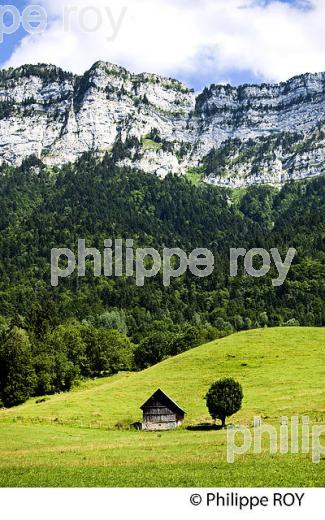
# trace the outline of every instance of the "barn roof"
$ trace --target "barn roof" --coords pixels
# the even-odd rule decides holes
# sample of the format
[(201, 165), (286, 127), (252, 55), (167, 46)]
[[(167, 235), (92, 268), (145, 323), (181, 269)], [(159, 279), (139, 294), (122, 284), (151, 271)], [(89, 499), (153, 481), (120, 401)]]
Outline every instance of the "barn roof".
[(142, 410), (146, 408), (146, 406), (149, 406), (152, 399), (157, 399), (162, 404), (166, 406), (174, 412), (183, 415), (185, 415), (186, 412), (173, 400), (164, 392), (160, 389), (158, 389), (141, 407), (140, 409)]

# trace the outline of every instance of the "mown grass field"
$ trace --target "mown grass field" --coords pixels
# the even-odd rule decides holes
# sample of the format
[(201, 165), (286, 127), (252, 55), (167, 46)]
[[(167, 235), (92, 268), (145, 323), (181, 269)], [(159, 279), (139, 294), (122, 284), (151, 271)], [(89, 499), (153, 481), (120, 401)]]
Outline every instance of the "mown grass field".
[[(245, 394), (242, 410), (227, 422), (252, 428), (254, 416), (260, 416), (265, 423), (279, 427), (280, 416), (309, 415), (311, 427), (325, 423), (325, 333), (324, 329), (308, 328), (280, 328), (243, 332), (194, 349), (140, 373), (122, 374), (109, 378), (86, 383), (72, 392), (51, 397), (43, 403), (36, 404), (35, 399), (17, 408), (0, 412), (0, 486), (55, 486), (141, 487), (146, 486), (190, 487), (201, 486), (223, 487), (268, 486), (323, 486), (325, 482), (325, 459), (318, 464), (312, 464), (311, 454), (269, 454), (267, 435), (263, 440), (262, 454), (247, 453), (237, 457), (233, 464), (227, 464), (227, 431), (194, 429), (200, 424), (210, 421), (204, 398), (205, 393), (213, 381), (224, 376), (231, 376), (241, 382)], [(140, 406), (160, 386), (187, 411), (186, 419), (182, 428), (167, 432), (143, 432), (128, 430), (128, 425), (141, 419)]]

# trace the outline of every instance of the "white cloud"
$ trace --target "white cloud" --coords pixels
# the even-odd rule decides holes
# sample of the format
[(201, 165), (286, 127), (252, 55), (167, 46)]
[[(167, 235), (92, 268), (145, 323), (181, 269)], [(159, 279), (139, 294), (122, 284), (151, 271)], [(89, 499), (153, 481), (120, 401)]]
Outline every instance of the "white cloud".
[[(38, 0), (47, 10), (50, 20), (47, 30), (42, 35), (26, 36), (4, 66), (16, 66), (26, 63), (49, 62), (78, 73), (83, 72), (99, 59), (110, 61), (124, 66), (135, 72), (147, 71), (172, 76), (204, 76), (215, 82), (231, 75), (233, 71), (247, 71), (268, 81), (280, 81), (296, 74), (325, 70), (325, 40), (323, 24), (325, 17), (325, 2), (321, 0), (312, 0), (313, 9), (304, 9), (309, 4), (302, 0), (296, 0), (296, 8), (280, 0), (268, 2), (241, 0), (99, 0), (92, 3), (88, 0), (78, 0), (75, 4), (75, 12), (71, 12), (70, 19), (63, 21), (64, 7), (72, 6), (74, 0)], [(98, 30), (91, 32), (84, 31), (80, 25), (80, 19), (87, 28), (94, 27), (98, 21)]]

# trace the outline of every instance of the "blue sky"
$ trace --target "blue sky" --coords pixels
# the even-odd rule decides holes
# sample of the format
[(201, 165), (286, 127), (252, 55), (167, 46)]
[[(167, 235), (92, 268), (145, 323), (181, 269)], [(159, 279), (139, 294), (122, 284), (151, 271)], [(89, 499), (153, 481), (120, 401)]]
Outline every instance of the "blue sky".
[[(9, 35), (5, 35), (3, 43), (0, 43), (0, 55), (1, 65), (5, 63), (9, 59), (15, 48), (26, 34), (21, 25), (19, 29), (13, 34)], [(0, 6), (9, 4), (17, 7), (20, 12), (25, 8), (27, 4), (27, 0), (11, 0), (7, 2), (0, 2)], [(4, 20), (6, 24), (10, 24), (10, 21), (7, 15)]]
[[(17, 66), (25, 63), (49, 62), (81, 74), (99, 59), (119, 64), (134, 72), (150, 72), (178, 78), (197, 90), (211, 83), (230, 83), (236, 85), (244, 83), (277, 82), (304, 72), (316, 72), (325, 70), (325, 43), (323, 24), (325, 17), (325, 0), (108, 0), (98, 0), (94, 2), (79, 0), (73, 4), (73, 0), (11, 0), (0, 3), (0, 8), (9, 3), (22, 13), (28, 4), (40, 5), (47, 10), (47, 28), (40, 34), (27, 34), (21, 27), (13, 34), (4, 36), (4, 41), (0, 45), (0, 67)], [(72, 5), (75, 11), (68, 14), (65, 9)], [(10, 24), (11, 19), (6, 16), (3, 23)]]

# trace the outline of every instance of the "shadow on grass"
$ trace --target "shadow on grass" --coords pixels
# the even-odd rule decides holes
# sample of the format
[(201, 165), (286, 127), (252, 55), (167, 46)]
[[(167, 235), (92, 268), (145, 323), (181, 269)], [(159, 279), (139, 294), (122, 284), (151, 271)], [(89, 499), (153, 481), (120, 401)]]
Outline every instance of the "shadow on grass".
[(188, 426), (186, 429), (190, 431), (212, 431), (221, 430), (222, 428), (222, 426), (209, 423), (200, 423), (202, 424), (192, 425)]

